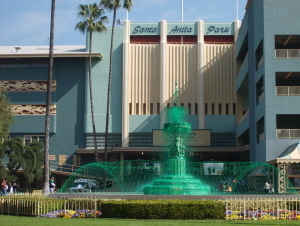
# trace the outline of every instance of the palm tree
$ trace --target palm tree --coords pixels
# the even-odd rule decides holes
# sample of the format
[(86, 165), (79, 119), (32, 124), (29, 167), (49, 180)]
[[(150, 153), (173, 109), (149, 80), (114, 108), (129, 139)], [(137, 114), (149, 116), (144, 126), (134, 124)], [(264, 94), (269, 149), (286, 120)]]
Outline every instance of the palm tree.
[(83, 33), (88, 32), (89, 34), (89, 79), (90, 99), (91, 111), (94, 142), (95, 154), (95, 162), (98, 162), (97, 142), (96, 135), (96, 129), (95, 125), (94, 112), (92, 86), (92, 74), (91, 70), (92, 66), (92, 60), (91, 56), (92, 50), (92, 35), (93, 31), (100, 32), (106, 31), (106, 27), (104, 25), (105, 22), (108, 22), (108, 18), (105, 16), (101, 16), (104, 14), (104, 10), (100, 8), (99, 7), (95, 2), (94, 4), (86, 5), (80, 4), (79, 7), (79, 11), (78, 16), (83, 20), (76, 24), (75, 30), (76, 29)]
[(54, 33), (54, 29), (55, 7), (55, 0), (52, 0), (51, 7), (51, 20), (50, 33), (49, 54), (48, 76), (47, 85), (46, 109), (45, 126), (45, 137), (44, 158), (44, 166), (43, 179), (44, 177), (43, 186), (43, 193), (48, 195), (49, 191), (49, 174), (50, 170), (49, 163), (49, 140), (50, 122), (50, 118), (51, 96), (52, 77), (53, 65), (53, 61)]
[(112, 74), (112, 70), (113, 50), (114, 30), (115, 29), (116, 15), (117, 10), (121, 7), (121, 2), (123, 2), (123, 8), (127, 9), (129, 12), (133, 4), (133, 0), (101, 0), (100, 2), (100, 6), (111, 11), (113, 11), (113, 18), (112, 29), (111, 38), (110, 55), (109, 74), (108, 82), (107, 101), (106, 121), (105, 136), (105, 143), (104, 158), (104, 162), (107, 162), (107, 158), (108, 138), (109, 116), (110, 96), (111, 82)]

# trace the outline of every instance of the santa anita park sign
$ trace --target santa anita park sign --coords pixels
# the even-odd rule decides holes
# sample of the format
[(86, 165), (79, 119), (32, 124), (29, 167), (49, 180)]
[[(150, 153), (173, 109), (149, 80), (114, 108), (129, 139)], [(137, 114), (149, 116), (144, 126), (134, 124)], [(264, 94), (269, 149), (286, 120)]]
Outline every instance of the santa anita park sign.
[[(204, 35), (233, 35), (234, 33), (234, 24), (232, 23), (204, 23)], [(168, 23), (167, 30), (167, 35), (197, 35), (197, 23)], [(131, 30), (130, 34), (133, 35), (160, 35), (160, 23), (148, 23), (144, 24), (138, 23), (132, 23), (130, 28)]]

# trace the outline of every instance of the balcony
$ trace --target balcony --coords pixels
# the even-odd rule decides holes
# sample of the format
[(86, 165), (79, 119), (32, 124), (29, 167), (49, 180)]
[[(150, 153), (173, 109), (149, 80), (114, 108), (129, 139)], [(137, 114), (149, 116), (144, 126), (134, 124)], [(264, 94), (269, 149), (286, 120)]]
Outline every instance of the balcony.
[(300, 137), (300, 129), (277, 129), (276, 131), (277, 137), (277, 139), (299, 139)]
[(300, 96), (300, 86), (276, 86), (276, 96)]
[(300, 57), (300, 49), (276, 49), (275, 52), (275, 58), (278, 59), (299, 59)]
[(248, 109), (238, 121), (238, 124), (241, 124), (244, 119), (249, 115), (249, 111)]

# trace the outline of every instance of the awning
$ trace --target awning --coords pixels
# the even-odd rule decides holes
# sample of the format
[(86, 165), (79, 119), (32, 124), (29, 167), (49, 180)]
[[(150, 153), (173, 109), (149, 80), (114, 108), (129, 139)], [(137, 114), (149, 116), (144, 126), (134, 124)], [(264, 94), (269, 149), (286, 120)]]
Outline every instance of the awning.
[(278, 158), (268, 161), (267, 163), (271, 164), (278, 163), (300, 163), (300, 142), (298, 142), (294, 144), (289, 146)]

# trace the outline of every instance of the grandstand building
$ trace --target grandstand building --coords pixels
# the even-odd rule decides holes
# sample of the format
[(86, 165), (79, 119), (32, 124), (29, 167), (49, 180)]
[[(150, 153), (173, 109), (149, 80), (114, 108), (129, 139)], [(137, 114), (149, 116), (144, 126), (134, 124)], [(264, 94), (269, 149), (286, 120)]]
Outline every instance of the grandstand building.
[[(165, 121), (162, 113), (164, 108), (174, 106), (174, 94), (177, 88), (179, 98), (178, 103), (188, 109), (187, 121), (192, 124), (192, 133), (187, 153), (192, 161), (223, 161), (227, 162), (248, 161), (267, 162), (276, 166), (300, 189), (300, 156), (298, 144), (300, 137), (300, 25), (299, 9), (300, 0), (287, 1), (281, 0), (249, 0), (246, 7), (246, 13), (243, 20), (226, 23), (215, 23), (202, 21), (173, 23), (164, 20), (151, 23), (140, 23), (125, 21), (116, 27), (113, 55), (113, 66), (109, 130), (108, 161), (120, 161), (137, 159), (152, 160), (160, 160), (165, 149), (160, 135)], [(83, 46), (55, 46), (52, 94), (52, 103), (50, 137), (50, 156), (52, 169), (57, 175), (57, 183), (64, 180), (64, 176), (80, 166), (94, 161), (96, 151), (93, 142), (88, 77), (88, 43)], [(8, 93), (16, 119), (10, 130), (10, 137), (23, 137), (25, 143), (37, 140), (44, 141), (44, 128), (48, 58), (49, 48), (44, 46), (2, 46), (0, 50), (0, 90)], [(93, 52), (92, 85), (98, 147), (99, 161), (103, 160), (105, 133), (107, 88), (109, 68), (110, 32), (109, 28), (107, 33), (93, 34)], [(280, 183), (285, 184), (284, 177)]]

